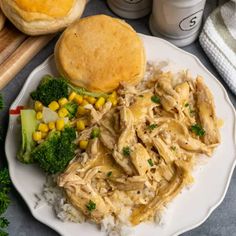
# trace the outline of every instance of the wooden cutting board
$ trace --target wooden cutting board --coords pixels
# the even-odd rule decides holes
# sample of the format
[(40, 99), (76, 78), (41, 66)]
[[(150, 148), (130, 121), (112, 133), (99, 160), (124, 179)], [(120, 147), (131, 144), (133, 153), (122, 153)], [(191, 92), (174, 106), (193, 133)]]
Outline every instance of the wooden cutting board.
[(0, 33), (0, 91), (8, 84), (25, 65), (45, 46), (55, 35), (38, 36), (32, 37), (26, 35), (17, 30), (10, 22), (7, 22), (4, 28)]

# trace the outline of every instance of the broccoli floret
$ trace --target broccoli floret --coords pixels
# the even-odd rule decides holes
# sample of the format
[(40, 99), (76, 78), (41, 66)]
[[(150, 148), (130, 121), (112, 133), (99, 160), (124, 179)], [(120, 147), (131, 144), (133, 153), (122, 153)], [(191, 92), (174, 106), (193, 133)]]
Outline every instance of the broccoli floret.
[(33, 159), (31, 157), (31, 153), (34, 148), (35, 148), (36, 144), (32, 137), (33, 133), (36, 129), (37, 127), (36, 112), (33, 110), (21, 110), (21, 121), (22, 137), (22, 141), (21, 148), (17, 155), (18, 160), (24, 163), (33, 163)]
[(30, 93), (33, 100), (37, 100), (43, 103), (43, 105), (48, 106), (52, 101), (56, 101), (63, 97), (68, 97), (68, 90), (69, 88), (67, 82), (62, 78), (56, 78), (49, 75), (45, 75), (41, 81), (35, 92)]
[(69, 113), (68, 116), (70, 120), (71, 118), (72, 120), (73, 116), (74, 118), (77, 112), (78, 105), (76, 103), (72, 102), (68, 102), (68, 103), (64, 105), (64, 109), (65, 107)]
[(64, 171), (70, 160), (74, 158), (75, 152), (76, 145), (75, 145), (74, 141), (76, 137), (76, 132), (74, 128), (70, 127), (66, 127), (63, 131), (53, 131), (50, 133), (45, 141), (35, 148), (31, 154), (32, 158), (39, 163), (39, 165), (44, 171), (48, 173), (53, 174)]
[(63, 97), (69, 98), (68, 97), (69, 90), (70, 91), (74, 91), (79, 94), (81, 95), (85, 95), (95, 97), (99, 97), (103, 96), (104, 98), (108, 97), (108, 94), (103, 93), (99, 92), (95, 93), (96, 92), (90, 92), (81, 87), (77, 87), (69, 83), (69, 81), (62, 77), (54, 77), (50, 75), (45, 75), (42, 79), (39, 85), (36, 90), (31, 93), (31, 97), (33, 100), (37, 100), (43, 103), (43, 105), (48, 106), (52, 101), (56, 101)]

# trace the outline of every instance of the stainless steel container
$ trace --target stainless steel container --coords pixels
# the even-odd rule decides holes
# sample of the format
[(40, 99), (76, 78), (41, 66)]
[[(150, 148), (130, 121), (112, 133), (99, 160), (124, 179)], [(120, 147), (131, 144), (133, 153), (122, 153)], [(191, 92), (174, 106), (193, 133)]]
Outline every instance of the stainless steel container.
[(123, 18), (134, 19), (140, 18), (150, 13), (152, 5), (152, 0), (107, 0), (107, 2), (112, 11)]

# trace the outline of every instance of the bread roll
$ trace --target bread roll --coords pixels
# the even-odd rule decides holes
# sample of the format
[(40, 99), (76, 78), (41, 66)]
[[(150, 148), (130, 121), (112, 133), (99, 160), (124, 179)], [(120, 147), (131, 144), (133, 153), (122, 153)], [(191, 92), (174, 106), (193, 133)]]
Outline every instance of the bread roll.
[(60, 73), (71, 81), (71, 83), (77, 86), (85, 88), (90, 91), (110, 92), (118, 87), (120, 83), (132, 84), (136, 84), (143, 78), (146, 62), (144, 48), (142, 41), (132, 27), (123, 21), (104, 15), (97, 15), (80, 19), (67, 28), (61, 36), (56, 45), (55, 50), (55, 59), (57, 67)]
[(40, 35), (44, 34), (53, 33), (62, 30), (82, 15), (86, 2), (86, 0), (1, 0), (0, 4), (2, 9), (4, 13), (15, 26), (20, 30), (25, 33), (29, 35)]

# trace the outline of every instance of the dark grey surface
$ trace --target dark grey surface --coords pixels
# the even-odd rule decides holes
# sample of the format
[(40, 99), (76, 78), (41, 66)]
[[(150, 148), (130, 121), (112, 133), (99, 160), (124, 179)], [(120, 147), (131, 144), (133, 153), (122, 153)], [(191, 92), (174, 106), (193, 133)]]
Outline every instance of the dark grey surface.
[[(234, 172), (229, 189), (223, 202), (211, 215), (206, 222), (197, 228), (182, 235), (185, 236), (236, 236), (236, 172)], [(42, 224), (33, 218), (24, 202), (18, 193), (12, 188), (11, 195), (11, 204), (6, 214), (11, 223), (8, 230), (10, 236), (56, 236), (58, 234), (46, 226)], [(4, 128), (4, 135), (6, 132), (8, 121), (8, 108), (17, 96), (30, 72), (37, 66), (43, 62), (53, 51), (55, 40), (54, 40), (37, 55), (16, 77), (3, 91), (5, 102), (5, 109), (0, 115), (0, 124), (2, 124)], [(222, 79), (211, 64), (202, 50), (198, 42), (196, 42), (191, 45), (183, 49), (197, 56), (208, 69), (222, 82)], [(104, 14), (113, 15), (107, 7), (105, 1), (97, 0), (91, 0), (84, 14), (85, 16), (90, 15), (104, 13)], [(148, 27), (148, 17), (138, 20), (128, 21), (139, 33), (150, 34)], [(0, 164), (5, 165), (6, 163), (4, 153), (4, 145), (1, 143), (0, 150)], [(231, 99), (235, 107), (236, 102), (235, 98), (224, 83), (223, 83)], [(208, 1), (207, 10), (212, 9), (215, 5), (215, 1)]]

